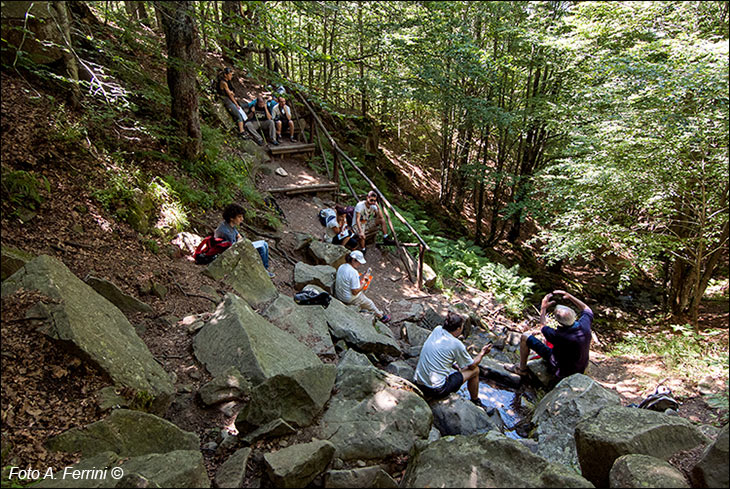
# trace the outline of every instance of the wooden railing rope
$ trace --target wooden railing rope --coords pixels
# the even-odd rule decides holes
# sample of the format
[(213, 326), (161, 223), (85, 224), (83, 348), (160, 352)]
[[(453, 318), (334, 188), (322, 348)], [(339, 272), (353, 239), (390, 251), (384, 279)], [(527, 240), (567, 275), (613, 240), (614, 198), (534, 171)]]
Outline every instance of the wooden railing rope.
[(309, 103), (301, 94), (297, 94), (300, 100), (309, 110), (318, 126), (330, 143), (334, 151), (347, 161), (370, 186), (377, 194), (381, 202), (390, 210), (391, 210), (401, 223), (403, 223), (416, 238), (426, 251), (430, 251), (430, 247), (414, 228), (408, 222), (392, 205), (373, 182), (337, 144), (328, 131)]
[[(370, 186), (377, 194), (384, 207), (384, 213), (387, 217), (389, 227), (396, 243), (396, 247), (401, 254), (400, 258), (407, 270), (409, 276), (413, 281), (413, 274), (408, 253), (405, 246), (399, 243), (387, 210), (392, 211), (395, 216), (415, 236), (418, 241), (419, 254), (416, 269), (416, 282), (418, 289), (422, 290), (423, 279), (424, 253), (431, 249), (426, 242), (404, 217), (397, 211), (372, 181), (338, 145), (305, 97), (301, 93), (295, 92), (299, 99), (307, 108), (315, 122), (318, 135), (323, 133), (332, 146), (334, 159), (333, 166), (333, 177), (335, 184), (339, 189), (339, 170), (343, 173), (347, 185), (354, 198), (359, 199), (350, 183), (340, 158), (344, 158), (351, 166)], [(320, 145), (320, 149), (324, 159), (324, 153)]]

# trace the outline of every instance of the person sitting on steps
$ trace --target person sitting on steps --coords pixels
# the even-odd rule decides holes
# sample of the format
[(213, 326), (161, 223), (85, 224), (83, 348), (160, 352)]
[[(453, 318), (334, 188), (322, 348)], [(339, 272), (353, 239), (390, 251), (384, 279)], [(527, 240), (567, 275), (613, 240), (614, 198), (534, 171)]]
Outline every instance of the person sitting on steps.
[(218, 77), (217, 80), (216, 91), (221, 100), (236, 122), (238, 126), (238, 133), (240, 136), (245, 137), (246, 133), (244, 129), (244, 124), (247, 118), (245, 112), (241, 107), (236, 98), (230, 83), (233, 77), (233, 69), (227, 66)]
[[(242, 238), (241, 234), (237, 231), (236, 227), (243, 223), (245, 208), (235, 203), (227, 205), (223, 212), (223, 220), (214, 233), (214, 237), (223, 239), (230, 242), (232, 245)], [(259, 254), (263, 264), (270, 278), (275, 277), (275, 274), (269, 271), (269, 247), (267, 242), (263, 240), (253, 241), (252, 244)]]
[(366, 263), (362, 252), (358, 251), (353, 251), (346, 256), (346, 262), (339, 267), (337, 271), (335, 283), (335, 296), (341, 301), (346, 304), (359, 306), (360, 309), (370, 311), (375, 313), (376, 317), (384, 323), (390, 321), (390, 316), (377, 308), (371, 299), (365, 296), (363, 290), (366, 284), (362, 283), (357, 268)]
[(287, 124), (289, 135), (289, 140), (292, 142), (296, 142), (294, 135), (295, 126), (291, 114), (291, 109), (287, 104), (285, 97), (281, 96), (278, 99), (278, 103), (274, 108), (272, 113), (276, 126), (277, 138), (280, 142), (281, 138), (283, 124)]
[(256, 132), (260, 130), (267, 134), (270, 144), (275, 146), (279, 144), (276, 138), (275, 126), (270, 112), (262, 96), (258, 96), (248, 116), (248, 121), (245, 125), (246, 129), (252, 134), (255, 140), (260, 146), (264, 144), (264, 139)]
[[(367, 195), (366, 199), (357, 203), (354, 209), (354, 216), (351, 226), (358, 236), (360, 248), (364, 253), (366, 250), (366, 234), (372, 226), (380, 225), (383, 233), (384, 242), (388, 240), (388, 235), (386, 226), (380, 208), (377, 203), (378, 199), (378, 195), (375, 191), (371, 190)], [(373, 220), (371, 225), (371, 218)]]
[[(527, 361), (530, 349), (534, 351), (548, 363), (549, 369), (559, 380), (576, 373), (583, 373), (588, 365), (591, 337), (591, 326), (594, 316), (592, 311), (586, 304), (567, 292), (560, 290), (556, 290), (543, 297), (541, 305), (540, 324), (542, 335), (554, 346), (550, 348), (533, 335), (536, 331), (529, 331), (522, 334), (520, 345), (520, 363), (505, 367), (509, 371), (524, 376), (528, 374)], [(547, 309), (555, 305), (555, 301), (550, 300), (555, 296), (560, 297), (573, 303), (581, 312), (580, 318), (576, 322), (576, 313), (572, 308), (561, 305), (556, 306), (554, 314), (559, 325), (558, 329), (554, 329), (546, 325)]]
[(346, 209), (341, 206), (336, 205), (334, 209), (330, 208), (323, 209), (319, 214), (324, 218), (325, 228), (324, 241), (330, 243), (338, 245), (342, 245), (352, 250), (357, 249), (357, 239), (347, 224), (346, 220), (347, 214)]
[(484, 407), (478, 397), (479, 389), (479, 365), (484, 357), (491, 349), (493, 343), (487, 343), (476, 356), (472, 359), (463, 343), (457, 337), (462, 334), (464, 327), (464, 317), (450, 311), (443, 326), (437, 326), (428, 337), (421, 350), (414, 376), (415, 382), (428, 398), (441, 399), (460, 389), (462, 384), (466, 382), (471, 401), (478, 406)]

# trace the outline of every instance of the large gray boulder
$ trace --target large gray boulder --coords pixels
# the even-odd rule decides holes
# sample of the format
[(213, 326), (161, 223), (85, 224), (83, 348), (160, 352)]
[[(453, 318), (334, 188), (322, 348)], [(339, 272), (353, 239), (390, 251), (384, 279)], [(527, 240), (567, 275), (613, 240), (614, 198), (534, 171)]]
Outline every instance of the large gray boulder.
[(243, 239), (238, 241), (207, 266), (203, 273), (216, 280), (220, 280), (232, 287), (236, 292), (251, 305), (255, 307), (275, 299), (278, 293), (262, 262), (259, 254), (248, 239)]
[(379, 466), (366, 467), (341, 470), (330, 470), (325, 473), (324, 484), (324, 488), (397, 488), (398, 484), (394, 480), (388, 473)]
[(263, 455), (269, 477), (274, 486), (285, 488), (305, 487), (324, 470), (334, 456), (335, 448), (333, 444), (325, 440), (314, 440), (309, 443), (295, 445)]
[(708, 441), (698, 428), (686, 419), (643, 409), (624, 407), (607, 407), (600, 410), (597, 414), (584, 419), (578, 423), (575, 429), (576, 446), (582, 474), (595, 485), (604, 487), (609, 484), (609, 471), (618, 457), (628, 454), (644, 454), (667, 460), (675, 453), (682, 450), (689, 450)]
[(394, 323), (398, 323), (406, 321), (416, 323), (420, 321), (425, 313), (425, 309), (423, 305), (413, 301), (406, 300), (402, 300), (392, 303), (390, 306), (391, 320)]
[(89, 457), (104, 452), (113, 452), (122, 457), (140, 456), (155, 453), (164, 453), (179, 450), (198, 450), (200, 443), (197, 434), (184, 431), (168, 421), (151, 414), (125, 409), (119, 409), (114, 411), (105, 419), (93, 423), (81, 428), (74, 428), (48, 440), (47, 445), (53, 451), (72, 453), (80, 451), (83, 457)]
[(231, 400), (240, 400), (249, 394), (251, 389), (251, 384), (235, 367), (231, 367), (221, 375), (217, 376), (212, 380), (204, 385), (199, 390), (199, 394), (203, 403), (208, 406)]
[(145, 344), (137, 335), (134, 328), (120, 310), (77, 277), (61, 262), (49, 256), (43, 255), (31, 261), (2, 283), (2, 297), (9, 295), (21, 288), (38, 291), (52, 300), (47, 302), (39, 301), (27, 312), (30, 316), (43, 318), (42, 331), (53, 339), (59, 340), (77, 349), (109, 375), (115, 384), (130, 389), (134, 394), (133, 404), (157, 413), (165, 413), (175, 391), (168, 375), (155, 360)]
[(370, 367), (374, 365), (372, 363), (365, 354), (359, 353), (351, 349), (347, 349), (342, 355), (338, 364), (338, 369), (344, 368), (348, 366)]
[(401, 487), (554, 487), (558, 488), (581, 487), (593, 487), (591, 483), (571, 470), (558, 464), (551, 463), (532, 453), (517, 441), (510, 439), (499, 433), (492, 431), (485, 434), (466, 436), (448, 436), (431, 443), (421, 452), (410, 458)]
[(727, 487), (730, 485), (728, 463), (729, 465), (728, 450), (729, 445), (728, 428), (727, 423), (722, 429), (713, 443), (705, 449), (700, 460), (693, 468), (691, 472), (691, 478), (695, 487)]
[(330, 440), (336, 447), (336, 456), (344, 460), (363, 459), (381, 459), (409, 453), (416, 440), (428, 438), (432, 420), (431, 411), (427, 403), (414, 392), (415, 388), (411, 383), (373, 367), (348, 367), (339, 368), (335, 388), (335, 393), (331, 399), (318, 427), (319, 437)]
[(418, 326), (414, 323), (405, 321), (401, 327), (401, 336), (412, 346), (421, 347), (429, 337), (432, 331)]
[(246, 466), (251, 450), (248, 446), (238, 450), (225, 461), (218, 469), (215, 476), (215, 483), (218, 488), (240, 488), (244, 480), (246, 470)]
[(388, 372), (392, 374), (407, 380), (411, 382), (414, 380), (415, 369), (410, 365), (406, 362), (401, 360), (397, 360), (387, 365), (385, 369)]
[(666, 461), (646, 455), (638, 454), (628, 454), (617, 458), (610, 471), (609, 478), (611, 488), (632, 488), (636, 487), (647, 488), (689, 488), (690, 486), (682, 473)]
[(212, 375), (219, 376), (223, 374), (231, 367), (235, 367), (251, 381), (253, 385), (257, 385), (274, 376), (307, 368), (321, 366), (322, 362), (309, 348), (301, 343), (291, 334), (275, 326), (258, 314), (241, 298), (233, 294), (226, 295), (206, 324), (194, 338), (193, 347), (197, 359), (203, 363)]
[(316, 354), (333, 360), (336, 354), (325, 316), (324, 307), (317, 305), (300, 306), (290, 297), (281, 295), (261, 314), (279, 328), (291, 334), (301, 342), (307, 346)]
[(236, 425), (239, 431), (249, 431), (249, 428), (261, 426), (275, 420), (280, 419), (292, 425), (301, 427), (309, 425), (312, 421), (321, 411), (324, 405), (328, 401), (336, 377), (336, 367), (332, 365), (325, 365), (320, 363), (320, 365), (276, 375), (267, 379), (252, 389), (249, 401), (242, 408), (236, 420)]
[(335, 282), (336, 269), (327, 265), (319, 265), (313, 266), (299, 261), (295, 266), (294, 271), (294, 286), (295, 290), (300, 291), (307, 285), (315, 285), (322, 288), (329, 293), (333, 293), (334, 282)]
[[(384, 354), (396, 357), (400, 355), (400, 350), (396, 340), (390, 335), (378, 332), (371, 318), (361, 315), (355, 307), (348, 306), (333, 297), (328, 307), (323, 311), (331, 334), (337, 340), (342, 339), (352, 347), (364, 353)], [(322, 291), (318, 287), (313, 290)], [(380, 328), (387, 329), (387, 325)]]
[(553, 373), (551, 373), (545, 360), (538, 358), (539, 359), (529, 360), (526, 365), (532, 376), (535, 379), (544, 387), (549, 389), (557, 383), (557, 379)]
[[(86, 474), (99, 474), (100, 477), (74, 478), (70, 475), (64, 476), (64, 470), (55, 471), (53, 479), (43, 479), (34, 487), (58, 488), (164, 487), (191, 488), (203, 487), (208, 488), (210, 484), (201, 452), (197, 450), (177, 450), (164, 453), (155, 453), (130, 457), (123, 457), (113, 452), (102, 452), (96, 455), (82, 460), (68, 469), (69, 475), (75, 471), (95, 471)], [(120, 470), (122, 477), (118, 479), (115, 470)]]
[(335, 245), (330, 243), (326, 243), (318, 240), (314, 240), (309, 243), (308, 249), (310, 257), (314, 260), (315, 264), (322, 265), (327, 265), (336, 269), (345, 262), (345, 258), (350, 252), (347, 248), (341, 245)]
[(136, 312), (150, 313), (154, 311), (150, 306), (130, 295), (124, 293), (113, 283), (104, 279), (88, 275), (84, 281), (97, 292), (119, 308), (123, 313), (138, 313)]
[(4, 280), (19, 270), (27, 263), (34, 259), (34, 255), (6, 245), (2, 245), (0, 248), (0, 280)]
[(501, 419), (496, 412), (490, 417), (484, 409), (477, 406), (457, 393), (453, 393), (444, 399), (431, 402), (431, 408), (433, 413), (434, 425), (442, 435), (469, 435), (487, 432), (493, 430), (501, 431), (502, 426)]
[(56, 3), (48, 1), (16, 1), (4, 3), (2, 11), (2, 33), (3, 43), (6, 47), (2, 55), (4, 64), (11, 62), (16, 54), (16, 46), (22, 46), (23, 55), (38, 64), (48, 64), (62, 60), (64, 42), (63, 35), (58, 26), (61, 21), (55, 7)]
[(484, 376), (485, 378), (492, 379), (502, 384), (517, 388), (521, 383), (521, 379), (519, 375), (507, 371), (504, 366), (504, 363), (489, 357), (485, 357), (479, 365), (480, 375)]
[(616, 392), (607, 389), (583, 374), (575, 374), (564, 379), (551, 391), (544, 397), (536, 407), (532, 419), (532, 423), (537, 426), (535, 433), (538, 443), (538, 454), (550, 461), (563, 464), (579, 471), (579, 466), (574, 437), (575, 426), (583, 419), (594, 415), (601, 409), (608, 406), (621, 406), (620, 396)]

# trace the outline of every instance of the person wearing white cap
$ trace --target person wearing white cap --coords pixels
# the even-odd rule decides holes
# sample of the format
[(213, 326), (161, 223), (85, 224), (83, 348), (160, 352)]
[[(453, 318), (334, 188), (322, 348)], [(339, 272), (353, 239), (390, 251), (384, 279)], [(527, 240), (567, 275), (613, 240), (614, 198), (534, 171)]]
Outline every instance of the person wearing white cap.
[[(548, 346), (528, 332), (523, 333), (520, 345), (520, 363), (505, 367), (508, 371), (522, 375), (527, 375), (526, 367), (529, 350), (533, 350), (548, 363), (549, 369), (559, 380), (576, 373), (583, 373), (588, 365), (591, 336), (591, 326), (594, 316), (592, 311), (586, 304), (567, 292), (560, 290), (556, 290), (542, 299), (540, 321), (541, 331), (546, 340), (550, 342), (553, 346)], [(556, 303), (551, 300), (555, 295), (569, 301), (582, 311), (580, 317), (576, 321), (576, 313), (572, 308), (561, 305), (557, 305), (554, 312), (555, 318), (560, 326), (556, 329), (546, 326), (547, 309)]]
[(363, 292), (364, 286), (356, 269), (366, 262), (362, 251), (354, 251), (346, 256), (346, 262), (338, 268), (335, 283), (335, 296), (344, 303), (359, 306), (361, 309), (374, 312), (380, 321), (387, 322), (390, 320), (390, 316), (384, 313), (376, 307), (372, 300), (365, 296)]

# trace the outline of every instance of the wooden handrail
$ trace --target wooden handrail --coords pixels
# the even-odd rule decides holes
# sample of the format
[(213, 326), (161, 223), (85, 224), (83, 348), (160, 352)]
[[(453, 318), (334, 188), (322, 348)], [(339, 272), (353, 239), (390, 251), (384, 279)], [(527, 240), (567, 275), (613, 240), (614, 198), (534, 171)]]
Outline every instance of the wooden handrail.
[(357, 165), (349, 157), (337, 144), (311, 106), (304, 97), (304, 96), (297, 92), (296, 94), (300, 100), (308, 109), (321, 130), (329, 141), (334, 151), (340, 155), (360, 174), (376, 193), (379, 197), (381, 201), (409, 230), (418, 240), (425, 250), (430, 251), (431, 249), (425, 241), (403, 216), (396, 210), (377, 187)]

